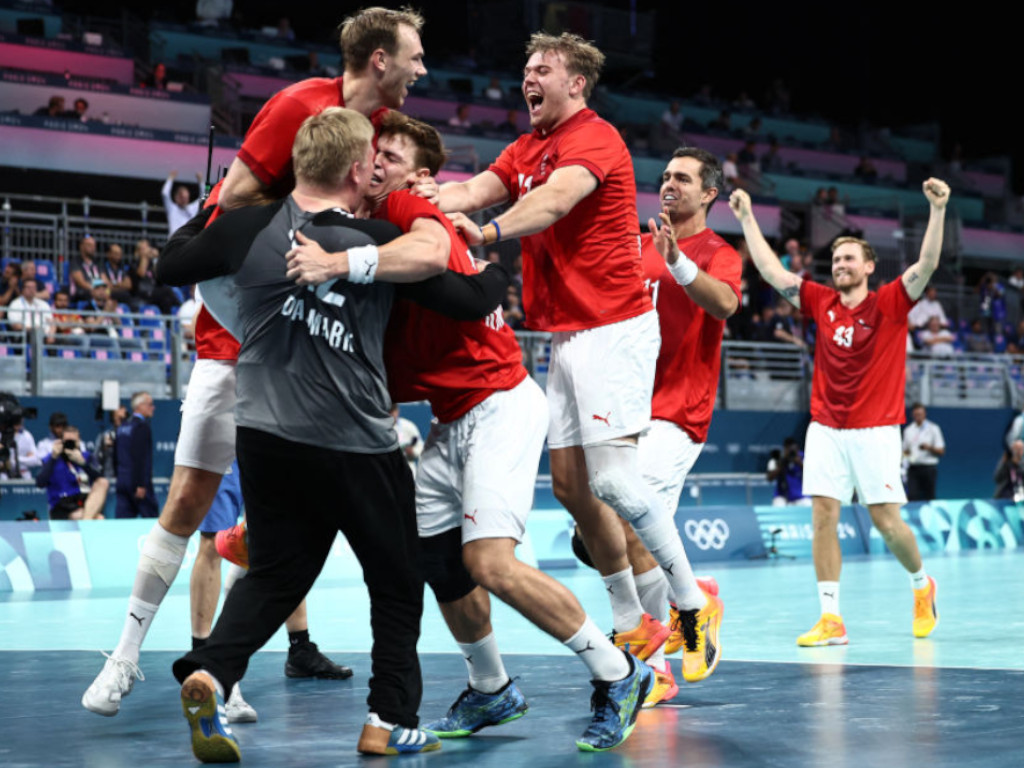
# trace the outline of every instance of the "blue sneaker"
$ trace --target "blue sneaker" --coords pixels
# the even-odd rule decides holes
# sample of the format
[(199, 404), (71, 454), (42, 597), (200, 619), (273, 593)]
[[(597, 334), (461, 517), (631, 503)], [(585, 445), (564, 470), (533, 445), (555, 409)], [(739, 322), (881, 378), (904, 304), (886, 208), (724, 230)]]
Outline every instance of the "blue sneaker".
[(370, 712), (357, 745), (357, 751), (362, 754), (375, 755), (395, 755), (440, 750), (441, 744), (437, 736), (425, 730), (417, 728), (408, 728), (383, 722), (377, 714)]
[(594, 713), (592, 721), (576, 744), (581, 751), (596, 752), (612, 749), (626, 740), (635, 726), (636, 717), (653, 685), (654, 677), (652, 668), (648, 664), (635, 661), (631, 655), (625, 654), (632, 670), (623, 680), (611, 682), (595, 680), (591, 681), (594, 688), (591, 700), (591, 709)]
[(509, 680), (500, 690), (493, 694), (488, 694), (477, 691), (470, 686), (462, 692), (443, 718), (422, 726), (426, 730), (432, 732), (441, 738), (456, 738), (468, 736), (486, 727), (500, 725), (521, 718), (528, 710), (528, 703), (513, 681)]
[(189, 676), (182, 685), (181, 700), (184, 714), (190, 726), (192, 742), (192, 750), (196, 758), (204, 763), (239, 762), (241, 758), (240, 747), (227, 724), (227, 717), (223, 706), (218, 703), (217, 694), (212, 680), (208, 674), (203, 672), (196, 672)]

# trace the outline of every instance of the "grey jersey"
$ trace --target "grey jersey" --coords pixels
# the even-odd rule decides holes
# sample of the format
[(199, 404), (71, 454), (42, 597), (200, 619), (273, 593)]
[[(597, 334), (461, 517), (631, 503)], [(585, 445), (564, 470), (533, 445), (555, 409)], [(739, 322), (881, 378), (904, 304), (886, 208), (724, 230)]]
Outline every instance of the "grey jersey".
[(386, 240), (399, 232), (386, 222), (355, 220), (338, 211), (313, 214), (301, 211), (290, 197), (263, 209), (244, 209), (221, 216), (202, 235), (238, 237), (238, 247), (249, 244), (238, 272), (203, 284), (203, 295), (212, 314), (242, 343), (237, 365), (236, 424), (270, 433), (292, 441), (356, 453), (383, 453), (397, 448), (382, 358), (383, 337), (394, 295), (394, 287), (386, 282), (361, 285), (339, 280), (316, 288), (298, 286), (286, 276), (285, 254), (294, 244), (294, 231), (300, 230), (330, 253)]

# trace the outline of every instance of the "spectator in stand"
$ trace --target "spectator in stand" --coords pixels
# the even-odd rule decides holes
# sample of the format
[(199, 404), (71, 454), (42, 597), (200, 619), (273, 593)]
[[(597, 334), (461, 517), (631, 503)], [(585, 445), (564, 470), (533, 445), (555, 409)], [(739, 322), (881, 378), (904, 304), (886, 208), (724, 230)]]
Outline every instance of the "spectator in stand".
[(36, 110), (34, 114), (40, 116), (58, 118), (64, 118), (66, 113), (65, 100), (63, 96), (52, 96), (49, 100), (48, 104)]
[(83, 317), (71, 308), (70, 293), (65, 289), (61, 288), (54, 294), (53, 311), (53, 319), (55, 339), (56, 344), (80, 343), (85, 332)]
[(932, 317), (938, 317), (941, 328), (949, 328), (949, 322), (943, 307), (938, 298), (937, 288), (933, 285), (929, 285), (926, 289), (925, 294), (911, 310), (908, 316), (909, 326), (913, 329), (922, 329), (928, 327)]
[(518, 136), (523, 133), (518, 124), (518, 111), (514, 109), (509, 109), (507, 113), (505, 121), (495, 127), (495, 131), (500, 134), (511, 136)]
[(780, 146), (777, 139), (772, 138), (769, 144), (768, 150), (762, 156), (760, 162), (761, 170), (765, 173), (781, 172), (786, 170), (786, 164), (780, 153)]
[(233, 0), (197, 0), (195, 13), (198, 21), (205, 26), (216, 26), (222, 22), (228, 21), (231, 18), (233, 9)]
[(862, 156), (858, 164), (854, 170), (854, 176), (863, 181), (870, 183), (874, 183), (878, 177), (878, 172), (873, 163), (867, 156)]
[(997, 499), (1008, 499), (1019, 503), (1024, 502), (1024, 441), (1017, 439), (1012, 444), (1009, 450), (1004, 451), (995, 471), (993, 477), (995, 488), (993, 496)]
[[(98, 313), (84, 316), (84, 324), (87, 333), (99, 335), (114, 335), (113, 327), (120, 322), (106, 314), (111, 311), (110, 304), (111, 299), (109, 285), (102, 279), (95, 279), (91, 289), (91, 300), (80, 305), (80, 309), (89, 313)], [(116, 313), (116, 302), (113, 307)]]
[(166, 90), (168, 81), (167, 78), (167, 70), (165, 64), (161, 62), (154, 65), (153, 69), (149, 76), (140, 83), (140, 87), (151, 88), (158, 90)]
[(513, 285), (509, 285), (506, 294), (506, 298), (502, 305), (503, 317), (505, 323), (515, 330), (523, 329), (525, 323), (525, 315), (522, 308), (522, 304), (518, 289)]
[(176, 294), (168, 286), (158, 283), (155, 277), (155, 267), (159, 252), (155, 247), (151, 246), (148, 240), (143, 239), (138, 241), (136, 245), (136, 266), (133, 278), (133, 294), (140, 302), (156, 305), (164, 315), (171, 315), (180, 302)]
[(102, 273), (103, 278), (110, 287), (110, 296), (117, 302), (132, 305), (134, 298), (131, 292), (132, 284), (129, 267), (124, 262), (122, 247), (116, 243), (109, 246), (106, 254), (106, 258)]
[(65, 519), (80, 520), (103, 519), (102, 511), (110, 483), (104, 478), (100, 477), (90, 465), (90, 455), (81, 442), (78, 429), (71, 425), (64, 425), (61, 437), (50, 442), (36, 481), (37, 487), (46, 488), (50, 507), (49, 516), (52, 521)]
[(4, 292), (0, 296), (0, 306), (7, 306), (20, 295), (20, 285), (21, 273), (20, 264), (12, 261), (5, 266), (0, 280), (5, 288)]
[(180, 325), (182, 337), (182, 351), (187, 358), (196, 352), (195, 333), (195, 320), (202, 302), (197, 286), (189, 286), (189, 294), (185, 301), (178, 307), (176, 315)]
[(727, 153), (722, 165), (723, 175), (725, 183), (726, 192), (730, 192), (735, 189), (744, 187), (744, 183), (740, 176), (737, 164), (737, 153), (732, 152)]
[(469, 118), (470, 104), (458, 104), (456, 112), (448, 121), (448, 126), (466, 130), (471, 129), (473, 125)]
[(733, 108), (740, 110), (747, 110), (747, 111), (756, 109), (756, 104), (746, 91), (741, 91), (733, 103)]
[(79, 97), (74, 101), (74, 108), (65, 112), (62, 116), (68, 119), (84, 123), (90, 119), (87, 115), (89, 104), (85, 98)]
[(98, 279), (103, 280), (103, 272), (96, 260), (97, 246), (95, 239), (89, 235), (85, 235), (79, 242), (79, 257), (71, 259), (69, 271), (69, 283), (72, 301), (78, 302), (91, 300), (93, 281)]
[(822, 209), (828, 205), (828, 194), (826, 188), (818, 188), (815, 193), (814, 197), (812, 199), (812, 206)]
[(722, 110), (719, 114), (708, 126), (709, 130), (726, 133), (731, 133), (732, 129), (731, 124), (731, 116), (728, 110)]
[(149, 423), (156, 409), (152, 396), (147, 392), (138, 392), (132, 395), (131, 404), (132, 414), (118, 429), (115, 441), (116, 491), (117, 499), (116, 518), (158, 517), (158, 510), (152, 479), (153, 449), (152, 433)]
[(9, 459), (0, 473), (0, 479), (18, 478), (23, 479), (31, 479), (32, 471), (41, 466), (42, 460), (38, 452), (35, 441), (31, 434), (25, 429), (23, 416), (19, 415), (13, 425), (14, 433), (14, 446), (10, 453)]
[(918, 332), (918, 338), (923, 350), (934, 357), (951, 357), (955, 355), (955, 349), (953, 345), (955, 338), (954, 334), (943, 326), (938, 316), (932, 315), (929, 319), (927, 328)]
[(791, 344), (805, 350), (808, 345), (804, 339), (799, 321), (794, 315), (793, 306), (789, 301), (784, 300), (777, 303), (772, 321), (772, 340), (783, 343)]
[[(192, 200), (190, 188), (184, 183), (174, 184), (178, 174), (178, 170), (173, 170), (165, 181), (161, 190), (162, 198), (166, 213), (168, 224), (168, 236), (173, 235), (175, 231), (197, 214), (199, 206), (199, 198)], [(203, 182), (201, 175), (197, 173), (196, 178), (201, 191)]]
[(277, 29), (276, 36), (281, 39), (292, 41), (295, 40), (295, 34), (292, 28), (288, 17), (281, 17), (276, 25)]
[(845, 215), (845, 206), (840, 199), (838, 190), (835, 186), (828, 188), (826, 203), (830, 214), (834, 217), (841, 217)]
[(1024, 268), (1016, 268), (1007, 281), (1009, 285), (1019, 292), (1024, 292)]
[(772, 506), (802, 505), (810, 505), (810, 499), (804, 496), (802, 489), (802, 479), (804, 454), (795, 438), (789, 437), (784, 440), (782, 451), (777, 449), (772, 452), (767, 466), (766, 479), (775, 483), (775, 492), (772, 502)]
[(762, 133), (762, 121), (760, 117), (755, 117), (744, 127), (743, 131), (746, 136), (754, 138), (760, 137)]
[(484, 97), (491, 101), (500, 102), (504, 101), (505, 95), (501, 85), (500, 80), (496, 77), (492, 77), (488, 85), (483, 92)]
[(1001, 326), (1006, 318), (1006, 306), (1003, 287), (997, 275), (993, 272), (988, 272), (982, 278), (977, 288), (979, 296), (979, 309), (980, 317), (984, 319), (987, 330), (991, 333)]
[(790, 238), (785, 241), (782, 254), (780, 256), (780, 261), (786, 269), (792, 271), (792, 266), (794, 259), (800, 262), (801, 248), (798, 238)]
[(1015, 332), (1010, 339), (1007, 348), (1007, 352), (1011, 354), (1024, 354), (1024, 320), (1021, 320), (1018, 324)]
[(52, 298), (49, 291), (41, 281), (37, 278), (35, 261), (30, 260), (25, 260), (20, 263), (21, 281), (22, 285), (26, 279), (36, 280), (37, 291), (35, 297), (46, 302), (50, 302)]
[(35, 329), (43, 329), (45, 344), (52, 344), (54, 340), (53, 335), (53, 318), (49, 304), (37, 297), (37, 282), (34, 278), (22, 281), (22, 294), (8, 305), (7, 316), (8, 328), (13, 331), (26, 331), (31, 332)]
[(803, 280), (813, 280), (813, 276), (808, 267), (810, 263), (810, 255), (804, 253), (799, 247), (796, 251), (790, 255), (789, 271), (797, 275)]
[(116, 479), (116, 431), (128, 417), (127, 409), (123, 406), (119, 406), (110, 413), (111, 428), (99, 432), (94, 443), (95, 448), (93, 453), (92, 462), (93, 467), (98, 473), (109, 481)]
[(976, 318), (972, 323), (968, 332), (964, 334), (963, 340), (964, 346), (964, 350), (969, 353), (980, 354), (986, 354), (993, 353), (994, 347), (992, 340), (985, 327), (984, 321), (980, 318)]

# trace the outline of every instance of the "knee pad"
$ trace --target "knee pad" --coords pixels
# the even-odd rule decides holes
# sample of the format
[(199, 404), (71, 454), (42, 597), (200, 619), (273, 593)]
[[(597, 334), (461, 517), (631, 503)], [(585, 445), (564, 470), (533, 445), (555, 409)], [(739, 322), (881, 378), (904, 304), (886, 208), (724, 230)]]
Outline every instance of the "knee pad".
[(453, 602), (466, 596), (477, 586), (463, 563), (462, 554), (462, 528), (455, 528), (434, 536), (420, 539), (419, 565), (424, 580), (429, 584), (439, 604)]
[(639, 482), (643, 482), (639, 478), (631, 479), (623, 469), (614, 466), (596, 470), (590, 478), (590, 487), (596, 497), (610, 506), (624, 519), (629, 522), (633, 522), (648, 512), (647, 502), (634, 486)]

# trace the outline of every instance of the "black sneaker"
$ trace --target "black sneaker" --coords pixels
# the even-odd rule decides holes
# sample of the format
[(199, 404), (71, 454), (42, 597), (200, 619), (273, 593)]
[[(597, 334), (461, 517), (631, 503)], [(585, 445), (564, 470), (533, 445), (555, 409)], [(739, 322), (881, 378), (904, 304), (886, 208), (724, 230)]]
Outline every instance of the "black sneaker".
[(316, 644), (311, 642), (290, 646), (285, 667), (285, 675), (290, 678), (346, 679), (353, 676), (353, 670), (346, 666), (336, 664), (320, 652)]

